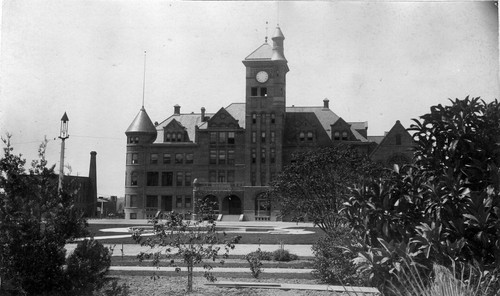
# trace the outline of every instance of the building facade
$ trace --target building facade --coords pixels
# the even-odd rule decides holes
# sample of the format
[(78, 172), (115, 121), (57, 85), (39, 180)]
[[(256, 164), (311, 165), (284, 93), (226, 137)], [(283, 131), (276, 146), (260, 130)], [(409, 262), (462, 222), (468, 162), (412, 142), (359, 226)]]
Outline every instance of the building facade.
[(284, 52), (284, 35), (278, 26), (270, 43), (265, 42), (243, 60), (246, 75), (245, 102), (234, 103), (213, 113), (207, 113), (204, 107), (197, 113), (181, 113), (180, 105), (175, 105), (173, 114), (161, 122), (154, 125), (143, 106), (126, 131), (127, 140), (125, 188), (125, 219), (149, 219), (159, 211), (177, 211), (189, 215), (194, 209), (195, 198), (206, 197), (217, 203), (215, 209), (224, 220), (279, 220), (279, 209), (272, 209), (263, 197), (269, 183), (291, 161), (293, 153), (346, 142), (367, 154), (373, 153), (378, 144), (374, 141), (370, 141), (367, 135), (368, 122), (347, 122), (329, 109), (329, 100), (325, 98), (320, 106), (298, 107), (286, 107), (286, 74), (290, 71)]

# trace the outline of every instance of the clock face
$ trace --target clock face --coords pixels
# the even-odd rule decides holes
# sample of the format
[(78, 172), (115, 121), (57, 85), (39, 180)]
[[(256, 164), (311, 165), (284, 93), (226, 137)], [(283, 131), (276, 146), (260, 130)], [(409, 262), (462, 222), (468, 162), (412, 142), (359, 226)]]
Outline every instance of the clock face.
[(261, 83), (265, 83), (268, 80), (269, 76), (267, 72), (265, 71), (261, 71), (256, 74), (256, 80)]

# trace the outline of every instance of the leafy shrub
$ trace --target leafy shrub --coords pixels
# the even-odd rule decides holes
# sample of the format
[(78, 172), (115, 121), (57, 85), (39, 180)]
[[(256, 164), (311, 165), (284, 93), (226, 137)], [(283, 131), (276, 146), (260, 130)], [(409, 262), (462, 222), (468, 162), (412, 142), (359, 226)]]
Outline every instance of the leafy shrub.
[(320, 238), (312, 248), (315, 256), (313, 264), (313, 274), (320, 282), (329, 284), (340, 285), (361, 285), (365, 283), (357, 272), (356, 267), (351, 260), (355, 258), (355, 254), (348, 250), (348, 247), (355, 241), (353, 236), (346, 227), (342, 227), (331, 231), (330, 235)]
[(273, 259), (276, 261), (287, 262), (295, 260), (299, 259), (297, 258), (299, 257), (295, 254), (291, 253), (287, 250), (283, 249), (278, 249), (273, 252), (272, 251)]
[(248, 261), (252, 275), (254, 278), (258, 278), (261, 272), (262, 272), (261, 268), (263, 264), (262, 264), (261, 260), (263, 260), (259, 257), (261, 257), (262, 252), (259, 247), (259, 249), (258, 250), (250, 253), (245, 256), (245, 259)]
[(74, 295), (75, 294), (90, 295), (92, 292), (102, 288), (106, 281), (105, 276), (110, 266), (112, 251), (104, 246), (96, 240), (91, 239), (78, 242), (76, 249), (67, 259), (67, 275)]
[(274, 255), (273, 252), (266, 251), (262, 251), (260, 248), (257, 250), (246, 255), (248, 256), (252, 256), (257, 258), (260, 260), (265, 261), (269, 261), (273, 260)]

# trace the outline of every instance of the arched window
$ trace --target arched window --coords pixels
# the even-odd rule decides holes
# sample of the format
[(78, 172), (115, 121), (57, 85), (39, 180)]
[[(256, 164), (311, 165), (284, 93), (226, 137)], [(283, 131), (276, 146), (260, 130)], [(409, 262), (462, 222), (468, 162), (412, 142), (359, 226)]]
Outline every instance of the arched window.
[(299, 135), (299, 140), (300, 142), (304, 142), (305, 138), (305, 133), (304, 132), (300, 132)]
[(313, 141), (313, 132), (307, 132), (307, 140), (309, 141)]
[(271, 124), (275, 124), (276, 120), (276, 116), (275, 113), (271, 113), (270, 117), (271, 119)]
[(340, 140), (340, 132), (339, 131), (335, 131), (334, 134), (334, 140)]
[(182, 142), (182, 133), (177, 133), (177, 142)]
[(348, 140), (348, 134), (345, 130), (343, 133), (342, 131), (342, 140)]
[(171, 142), (171, 133), (165, 133), (165, 136), (164, 141), (167, 142)]
[(257, 120), (257, 114), (256, 113), (252, 113), (252, 124), (256, 124)]

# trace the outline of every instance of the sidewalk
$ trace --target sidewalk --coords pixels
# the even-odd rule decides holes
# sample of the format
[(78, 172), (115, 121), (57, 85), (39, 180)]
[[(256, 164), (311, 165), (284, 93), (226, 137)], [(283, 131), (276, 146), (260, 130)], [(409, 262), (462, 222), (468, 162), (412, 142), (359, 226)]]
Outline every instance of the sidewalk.
[[(110, 247), (114, 248), (113, 256), (135, 256), (141, 252), (151, 252), (152, 250), (146, 246), (144, 247), (137, 244), (115, 244), (117, 245), (109, 244), (103, 244), (107, 247)], [(277, 244), (261, 244), (260, 246), (256, 244), (236, 244), (234, 249), (229, 252), (229, 255), (245, 255), (251, 252), (256, 251), (259, 247), (263, 251), (269, 251), (271, 252), (276, 250), (281, 246)], [(306, 244), (302, 245), (284, 245), (284, 249), (288, 250), (288, 251), (301, 257), (313, 257), (314, 255), (311, 248), (313, 245)], [(65, 249), (70, 253), (74, 251), (76, 244), (66, 244)], [(224, 253), (224, 245), (218, 245), (221, 249), (220, 253)], [(153, 250), (157, 251), (161, 249), (158, 248)]]
[[(298, 223), (294, 222), (267, 221), (266, 221), (217, 221), (216, 224), (218, 226), (236, 226), (240, 227), (251, 226), (258, 226), (267, 227), (287, 228), (294, 227), (294, 228), (301, 227), (314, 227), (313, 223), (307, 222), (302, 222)], [(86, 221), (90, 224), (114, 224), (119, 225), (123, 224), (132, 225), (151, 225), (147, 219), (90, 219)]]

